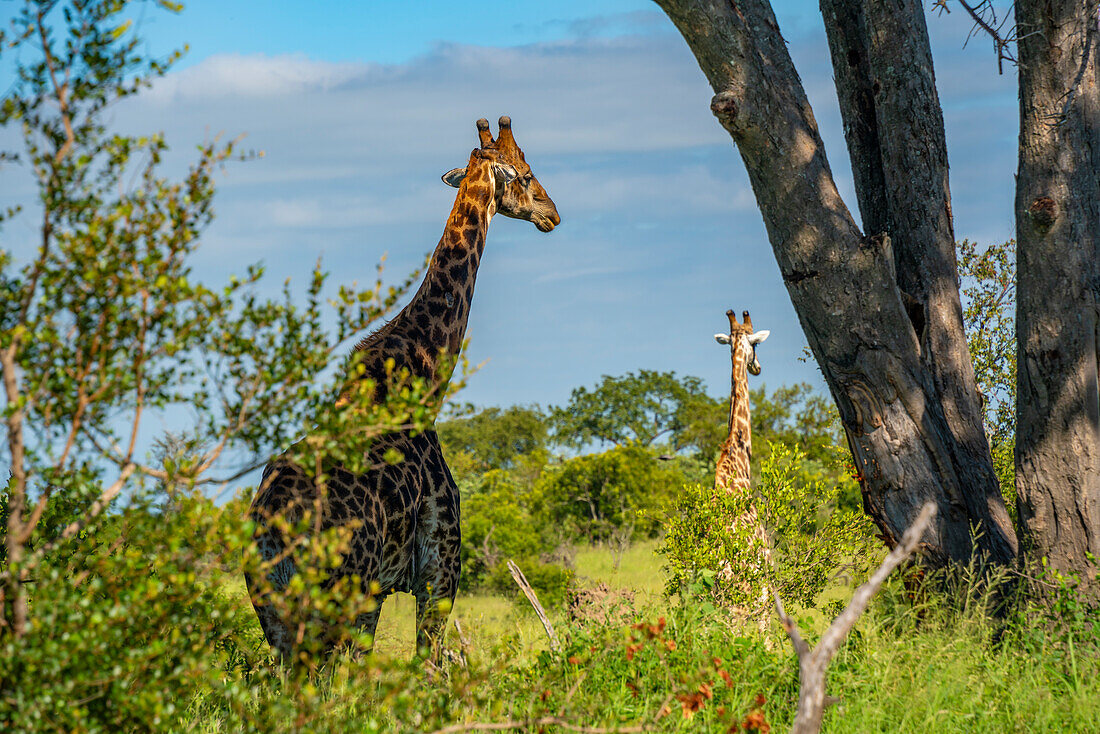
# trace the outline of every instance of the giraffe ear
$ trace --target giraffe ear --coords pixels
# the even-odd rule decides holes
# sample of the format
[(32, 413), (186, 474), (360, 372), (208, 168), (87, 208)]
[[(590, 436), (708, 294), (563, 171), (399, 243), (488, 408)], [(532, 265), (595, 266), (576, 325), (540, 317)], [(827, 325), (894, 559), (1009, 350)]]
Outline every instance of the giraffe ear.
[(770, 334), (770, 330), (763, 330), (753, 333), (749, 338), (749, 343), (754, 346), (766, 340)]
[(466, 175), (466, 168), (454, 168), (441, 176), (443, 182), (451, 187), (458, 188), (461, 182)]
[(497, 181), (506, 185), (510, 183), (517, 178), (518, 172), (512, 165), (504, 163), (493, 163), (492, 165), (494, 176)]
[(730, 337), (728, 334), (718, 333), (714, 335), (714, 337), (717, 343), (721, 344), (726, 345), (730, 344)]

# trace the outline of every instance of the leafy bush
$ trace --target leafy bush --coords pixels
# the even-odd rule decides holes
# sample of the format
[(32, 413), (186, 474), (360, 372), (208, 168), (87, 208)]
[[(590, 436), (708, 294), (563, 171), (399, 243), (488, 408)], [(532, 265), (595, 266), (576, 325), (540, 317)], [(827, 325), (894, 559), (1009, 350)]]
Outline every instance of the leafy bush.
[(579, 539), (597, 542), (608, 539), (615, 529), (632, 529), (636, 537), (653, 537), (660, 529), (659, 510), (669, 498), (677, 496), (686, 478), (683, 462), (677, 461), (659, 461), (654, 454), (634, 443), (601, 453), (578, 456), (546, 471), (536, 484), (534, 499), (535, 511), (547, 522), (562, 526)]
[[(537, 406), (511, 406), (507, 408), (487, 407), (470, 416), (440, 421), (436, 428), (441, 442), (448, 456), (461, 452), (473, 460), (471, 468), (483, 471), (494, 469), (509, 469), (514, 467), (518, 457), (545, 449), (548, 439), (548, 428), (545, 416)], [(465, 406), (471, 411), (473, 406)]]
[(984, 425), (1002, 494), (1012, 519), (1017, 522), (1014, 452), (1016, 425), (1016, 381), (1017, 377), (1015, 321), (1016, 285), (1015, 239), (991, 245), (980, 251), (976, 243), (964, 240), (957, 243), (964, 325), (978, 389), (983, 399)]
[(462, 551), (463, 571), (461, 583), (465, 589), (485, 586), (495, 569), (504, 565), (509, 558), (520, 559), (536, 558), (542, 553), (552, 550), (553, 544), (521, 499), (524, 493), (521, 486), (505, 471), (491, 470), (481, 476), (476, 490), (462, 501)]
[(241, 522), (235, 528), (221, 524), (219, 511), (202, 498), (182, 498), (170, 518), (142, 503), (110, 517), (38, 566), (32, 585), (27, 633), (0, 637), (0, 679), (4, 693), (0, 698), (0, 718), (11, 731), (126, 731), (167, 728), (183, 714), (190, 699), (222, 686), (221, 655), (250, 651), (259, 631), (250, 607), (221, 593), (211, 562), (238, 556), (249, 535)]
[[(809, 606), (839, 568), (867, 563), (874, 540), (868, 519), (860, 513), (837, 508), (838, 487), (818, 481), (813, 474), (815, 467), (800, 450), (774, 444), (761, 468), (755, 492), (736, 494), (715, 491), (710, 485), (688, 484), (669, 513), (666, 535), (659, 551), (667, 558), (668, 593), (683, 593), (701, 589), (722, 605), (751, 606), (756, 601), (746, 598), (747, 589), (758, 589), (765, 583), (779, 591), (785, 599)], [(771, 541), (774, 568), (765, 568), (760, 561), (762, 549), (743, 519), (753, 506)]]

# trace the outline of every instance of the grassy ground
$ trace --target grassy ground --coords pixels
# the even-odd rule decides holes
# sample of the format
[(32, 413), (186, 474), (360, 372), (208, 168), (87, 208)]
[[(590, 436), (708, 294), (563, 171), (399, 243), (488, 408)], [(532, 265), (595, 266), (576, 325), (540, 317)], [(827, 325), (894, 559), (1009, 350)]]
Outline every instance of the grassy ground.
[[(761, 711), (776, 732), (790, 726), (798, 691), (797, 663), (784, 636), (773, 626), (766, 641), (753, 626), (731, 626), (726, 615), (665, 599), (661, 593), (664, 579), (654, 543), (639, 543), (626, 551), (619, 564), (609, 549), (579, 549), (574, 559), (579, 583), (633, 591), (638, 617), (652, 623), (665, 616), (668, 627), (633, 630), (624, 625), (597, 626), (572, 623), (562, 608), (550, 612), (565, 647), (562, 656), (546, 655), (546, 634), (523, 598), (461, 594), (453, 612), (469, 641), (470, 671), (449, 667), (433, 675), (412, 663), (415, 601), (408, 595), (394, 595), (384, 604), (374, 657), (364, 662), (336, 661), (316, 690), (229, 671), (230, 679), (247, 686), (248, 729), (289, 731), (431, 731), (456, 725), (528, 721), (552, 714), (573, 723), (614, 728), (644, 724), (658, 731), (743, 731), (742, 721), (760, 694), (766, 699)], [(1041, 614), (997, 623), (980, 606), (941, 596), (915, 608), (894, 578), (859, 623), (831, 666), (827, 692), (841, 700), (826, 714), (825, 732), (1100, 732), (1100, 634), (1094, 621), (1067, 634)], [(180, 727), (187, 730), (209, 732), (241, 729), (241, 716), (212, 692), (196, 697)], [(826, 621), (815, 609), (798, 614), (812, 644)], [(224, 588), (235, 604), (248, 604), (243, 587), (236, 579)], [(259, 634), (254, 617), (247, 620), (249, 639)], [(848, 592), (838, 586), (826, 596), (846, 598)], [(449, 647), (458, 648), (453, 624), (449, 626)]]
[[(546, 633), (524, 599), (482, 594), (459, 594), (450, 619), (457, 619), (471, 647), (475, 649), (486, 649), (503, 646), (522, 658), (547, 648)], [(659, 603), (664, 582), (660, 567), (661, 560), (655, 553), (656, 541), (644, 541), (633, 545), (623, 553), (616, 568), (617, 554), (604, 547), (589, 547), (578, 549), (575, 559), (578, 586), (591, 587), (602, 582), (612, 589), (625, 589), (635, 592), (635, 606), (648, 609)], [(415, 651), (415, 599), (409, 594), (396, 594), (389, 597), (384, 604), (376, 636), (376, 650), (380, 655), (410, 657)], [(555, 627), (567, 624), (565, 610), (551, 608), (549, 615)], [(448, 643), (457, 648), (459, 643), (453, 621), (448, 629)]]

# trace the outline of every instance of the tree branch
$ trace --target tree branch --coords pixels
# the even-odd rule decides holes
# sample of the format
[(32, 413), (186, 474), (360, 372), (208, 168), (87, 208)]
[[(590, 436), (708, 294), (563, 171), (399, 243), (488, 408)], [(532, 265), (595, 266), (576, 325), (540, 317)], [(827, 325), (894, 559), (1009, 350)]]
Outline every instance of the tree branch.
[(512, 576), (531, 604), (543, 625), (548, 637), (551, 649), (555, 653), (560, 652), (560, 643), (553, 627), (541, 604), (540, 604), (534, 591), (517, 565), (510, 558), (507, 562), (507, 566)]
[[(983, 0), (975, 7), (970, 5), (964, 0), (958, 0), (959, 4), (965, 9), (977, 26), (983, 30), (992, 39), (997, 56), (998, 73), (1003, 74), (1003, 61), (1007, 60), (1014, 64), (1018, 63), (1016, 59), (1009, 51), (1010, 44), (1015, 41), (1014, 34), (1010, 33), (1008, 37), (1002, 36), (1000, 30), (1003, 24), (997, 28), (992, 27), (997, 23), (995, 10), (989, 0)], [(988, 8), (991, 15), (991, 21), (987, 22), (981, 12), (983, 8)], [(944, 0), (940, 0), (937, 4), (940, 8), (946, 10), (946, 4)]]
[(47, 34), (43, 11), (39, 10), (37, 14), (37, 24), (44, 58), (58, 103), (62, 121), (66, 134), (66, 139), (55, 155), (54, 162), (55, 166), (60, 163), (71, 150), (75, 142), (67, 96), (68, 88), (68, 83), (59, 83), (56, 74), (56, 62), (53, 55)]
[(76, 535), (94, 519), (104, 511), (117, 496), (137, 467), (134, 463), (129, 463), (124, 466), (113, 484), (103, 491), (81, 518), (69, 524), (62, 532), (56, 541), (50, 544), (51, 549), (59, 541), (69, 539)]
[(829, 663), (848, 634), (888, 576), (915, 550), (936, 512), (935, 504), (927, 503), (914, 522), (904, 533), (901, 539), (868, 580), (856, 590), (846, 608), (835, 618), (812, 651), (802, 637), (796, 622), (787, 615), (778, 593), (774, 592), (777, 614), (791, 641), (800, 663), (800, 687), (798, 708), (791, 734), (811, 734), (819, 731), (826, 703), (825, 692), (825, 675)]

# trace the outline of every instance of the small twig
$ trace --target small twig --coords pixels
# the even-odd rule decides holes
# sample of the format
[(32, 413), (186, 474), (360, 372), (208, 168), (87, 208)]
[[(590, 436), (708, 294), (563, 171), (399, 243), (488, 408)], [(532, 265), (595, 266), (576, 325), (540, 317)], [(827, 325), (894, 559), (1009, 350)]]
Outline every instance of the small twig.
[(459, 621), (457, 617), (455, 617), (453, 623), (460, 642), (459, 661), (462, 668), (468, 668), (467, 651), (471, 645), (465, 636)]
[(828, 703), (825, 694), (825, 677), (827, 666), (845, 638), (891, 572), (914, 551), (936, 512), (935, 504), (929, 502), (922, 509), (916, 520), (904, 533), (900, 541), (869, 579), (855, 591), (848, 605), (832, 623), (812, 650), (802, 637), (796, 622), (787, 615), (778, 593), (774, 593), (776, 608), (781, 624), (791, 640), (800, 663), (800, 686), (798, 707), (791, 734), (812, 734), (820, 731), (824, 711)]
[[(995, 28), (981, 16), (980, 8), (985, 4), (985, 0), (976, 7), (971, 6), (964, 0), (958, 0), (959, 4), (965, 9), (977, 26), (987, 33), (993, 41), (995, 50), (997, 54), (998, 73), (1003, 75), (1003, 61), (1007, 60), (1013, 63), (1017, 63), (1015, 57), (1008, 51), (1010, 44), (1016, 40), (1012, 36), (1004, 37), (1000, 34), (1000, 28)], [(996, 15), (991, 6), (992, 22), (996, 23)], [(941, 6), (946, 9), (946, 5)]]
[(560, 653), (560, 644), (552, 625), (534, 591), (517, 565), (510, 558), (507, 562), (507, 566), (512, 576), (531, 604), (543, 625), (548, 637), (551, 649), (555, 653)]

